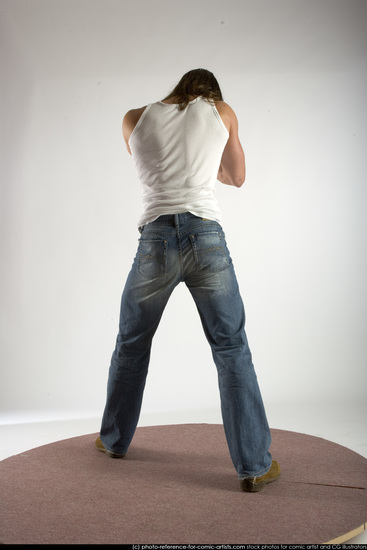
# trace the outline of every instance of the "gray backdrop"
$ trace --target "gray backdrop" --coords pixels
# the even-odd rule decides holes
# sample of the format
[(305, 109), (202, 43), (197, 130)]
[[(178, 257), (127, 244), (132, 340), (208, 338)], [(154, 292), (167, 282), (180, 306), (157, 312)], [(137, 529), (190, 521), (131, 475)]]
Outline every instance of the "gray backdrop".
[[(103, 408), (109, 362), (117, 331), (120, 295), (136, 249), (138, 235), (136, 225), (140, 210), (140, 189), (122, 138), (121, 123), (125, 111), (163, 98), (187, 70), (203, 67), (213, 71), (221, 84), (224, 98), (237, 113), (247, 164), (247, 181), (240, 190), (217, 183), (224, 227), (237, 273), (247, 313), (247, 332), (264, 398), (269, 410), (282, 404), (311, 406), (337, 400), (345, 407), (364, 399), (366, 377), (366, 52), (366, 2), (362, 0), (189, 0), (185, 2), (162, 0), (0, 0), (1, 112), (1, 354), (0, 421), (100, 416)], [(199, 410), (219, 407), (216, 372), (193, 302), (184, 286), (180, 286), (170, 301), (155, 339), (143, 410), (147, 413)]]

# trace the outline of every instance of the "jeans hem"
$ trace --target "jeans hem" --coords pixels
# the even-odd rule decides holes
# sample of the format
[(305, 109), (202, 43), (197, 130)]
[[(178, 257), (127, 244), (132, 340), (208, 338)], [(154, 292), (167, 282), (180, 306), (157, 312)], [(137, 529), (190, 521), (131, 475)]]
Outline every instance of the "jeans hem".
[(241, 481), (245, 479), (252, 479), (260, 477), (264, 475), (270, 471), (271, 467), (271, 465), (266, 469), (261, 472), (254, 475), (248, 475), (238, 474), (239, 480)]
[(105, 449), (107, 451), (114, 454), (122, 456), (126, 455), (127, 451), (116, 451), (116, 450), (109, 447), (104, 443), (101, 437), (100, 438)]

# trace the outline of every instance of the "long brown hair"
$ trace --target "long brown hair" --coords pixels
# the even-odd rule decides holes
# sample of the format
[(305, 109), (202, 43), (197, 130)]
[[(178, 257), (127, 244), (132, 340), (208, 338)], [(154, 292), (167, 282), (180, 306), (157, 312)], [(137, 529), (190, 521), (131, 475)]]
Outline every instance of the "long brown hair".
[(187, 72), (172, 91), (165, 99), (176, 98), (179, 105), (180, 110), (185, 109), (193, 96), (197, 97), (202, 96), (211, 102), (219, 101), (223, 100), (222, 94), (218, 82), (215, 77), (214, 74), (207, 70), (200, 68)]

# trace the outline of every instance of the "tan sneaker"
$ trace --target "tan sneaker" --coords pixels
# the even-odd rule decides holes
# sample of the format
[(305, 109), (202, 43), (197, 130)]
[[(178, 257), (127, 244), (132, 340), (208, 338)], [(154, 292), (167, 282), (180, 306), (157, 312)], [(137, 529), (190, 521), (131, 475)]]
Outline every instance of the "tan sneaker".
[(265, 474), (259, 477), (247, 478), (240, 481), (242, 490), (246, 492), (259, 492), (264, 488), (266, 484), (276, 481), (280, 477), (281, 471), (280, 467), (277, 461), (273, 460), (272, 465), (269, 471)]
[(106, 454), (111, 458), (122, 458), (126, 456), (126, 454), (118, 454), (107, 450), (104, 446), (100, 438), (101, 437), (98, 437), (95, 442), (95, 445), (98, 450), (105, 453)]

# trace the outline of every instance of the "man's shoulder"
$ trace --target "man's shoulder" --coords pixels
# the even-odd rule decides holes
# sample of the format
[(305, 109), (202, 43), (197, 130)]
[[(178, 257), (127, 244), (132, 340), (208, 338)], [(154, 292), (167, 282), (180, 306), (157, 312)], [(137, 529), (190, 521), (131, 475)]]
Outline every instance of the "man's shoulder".
[(126, 119), (128, 121), (137, 121), (140, 117), (146, 108), (148, 106), (143, 106), (145, 107), (135, 108), (130, 110), (125, 114), (124, 119)]
[(216, 107), (218, 112), (229, 132), (232, 130), (230, 129), (236, 128), (237, 124), (237, 118), (233, 110), (228, 104), (223, 101), (219, 101), (217, 102), (216, 103)]
[(136, 125), (141, 117), (147, 106), (143, 107), (129, 110), (125, 115), (123, 119), (122, 128), (124, 138), (128, 148), (129, 153), (131, 153), (128, 143), (130, 137)]
[(129, 110), (125, 115), (123, 119), (123, 130), (125, 138), (128, 138), (132, 132), (141, 117), (147, 106), (143, 107)]
[(219, 101), (215, 102), (216, 107), (220, 115), (222, 113), (228, 116), (235, 116), (235, 114), (233, 110), (230, 106), (230, 105), (223, 101)]

